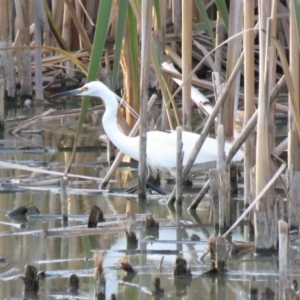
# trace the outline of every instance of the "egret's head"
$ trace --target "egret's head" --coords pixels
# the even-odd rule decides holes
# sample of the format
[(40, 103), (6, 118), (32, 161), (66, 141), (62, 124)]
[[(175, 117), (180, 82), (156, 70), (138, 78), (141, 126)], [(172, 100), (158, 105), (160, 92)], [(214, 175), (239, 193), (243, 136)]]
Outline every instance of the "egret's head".
[(83, 96), (89, 96), (100, 97), (102, 98), (106, 92), (110, 90), (104, 85), (104, 84), (99, 81), (93, 81), (86, 84), (80, 88), (64, 92), (53, 95), (52, 97), (59, 97), (68, 95)]

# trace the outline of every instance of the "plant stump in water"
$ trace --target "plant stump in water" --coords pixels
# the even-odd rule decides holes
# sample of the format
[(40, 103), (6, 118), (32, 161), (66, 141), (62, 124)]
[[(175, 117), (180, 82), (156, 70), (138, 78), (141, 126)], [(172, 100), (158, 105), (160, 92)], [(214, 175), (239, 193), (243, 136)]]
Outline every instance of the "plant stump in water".
[(132, 280), (135, 276), (137, 273), (133, 268), (131, 264), (127, 262), (127, 259), (125, 258), (122, 259), (124, 260), (120, 262), (120, 268), (126, 272), (126, 274), (123, 278), (124, 281), (128, 281), (128, 282)]
[(278, 223), (279, 245), (279, 253), (278, 257), (279, 261), (279, 298), (284, 298), (285, 290), (287, 287), (288, 262), (288, 225), (285, 221), (279, 220)]
[(292, 289), (297, 293), (299, 293), (299, 288), (297, 280), (294, 279), (292, 283)]
[(95, 298), (93, 299), (101, 300), (105, 300), (105, 294), (106, 280), (103, 267), (103, 262), (101, 258), (100, 259), (96, 253), (94, 256), (95, 269), (94, 270), (95, 290)]
[(111, 296), (110, 300), (116, 300), (116, 298), (115, 294), (111, 294)]
[(135, 234), (134, 232), (130, 232), (126, 231), (125, 234), (126, 232), (126, 240), (127, 250), (133, 250), (137, 249), (138, 245), (138, 239)]
[(288, 289), (285, 289), (285, 300), (300, 300), (300, 298), (294, 290), (290, 288), (286, 288)]
[(68, 291), (73, 295), (78, 295), (79, 285), (79, 279), (77, 275), (73, 274), (70, 276), (69, 283), (69, 287)]
[(130, 275), (131, 273), (131, 275), (136, 273), (136, 272), (131, 265), (132, 264), (130, 264), (125, 260), (121, 262), (121, 269), (125, 271), (126, 273)]
[(165, 292), (163, 288), (161, 288), (160, 283), (160, 278), (158, 277), (157, 276), (154, 280), (153, 284), (154, 286), (154, 290), (152, 291), (152, 295), (155, 296), (163, 296)]
[(230, 243), (229, 244), (229, 252), (231, 256), (236, 255), (241, 255), (241, 254), (249, 252), (254, 250), (255, 248), (255, 246), (253, 242), (251, 242), (245, 243), (247, 242), (240, 243), (236, 242), (232, 242)]
[(187, 262), (184, 258), (180, 257), (176, 258), (175, 266), (173, 271), (174, 277), (174, 285), (176, 289), (176, 296), (179, 297), (184, 297), (187, 293), (187, 287), (191, 285), (192, 276), (191, 269), (187, 267)]
[(127, 249), (129, 250), (133, 250), (137, 249), (138, 245), (138, 240), (134, 231), (136, 227), (136, 219), (135, 214), (129, 211), (126, 213), (127, 229), (125, 233), (126, 235), (126, 241)]
[(208, 243), (208, 248), (210, 255), (211, 262), (210, 267), (211, 271), (212, 270), (216, 268), (216, 238), (215, 236), (211, 236), (210, 238), (209, 236)]
[(188, 277), (192, 276), (190, 268), (187, 268), (187, 262), (184, 258), (180, 257), (177, 257), (175, 264), (174, 270), (173, 273), (175, 277), (184, 277), (188, 276)]
[(190, 241), (200, 241), (201, 240), (199, 236), (200, 235), (194, 234), (193, 233), (190, 237)]
[(146, 218), (146, 235), (151, 235), (155, 238), (158, 239), (159, 235), (159, 222), (158, 222), (154, 219), (152, 215)]
[(38, 296), (39, 286), (39, 281), (37, 269), (35, 266), (30, 265), (26, 265), (25, 268), (24, 276), (20, 277), (23, 281), (24, 285), (23, 290), (25, 298), (35, 298)]
[(105, 220), (103, 216), (104, 215), (102, 211), (98, 206), (94, 205), (91, 210), (88, 221), (88, 228), (96, 228), (98, 222), (104, 222)]
[(208, 240), (208, 248), (210, 255), (211, 259), (210, 270), (202, 274), (202, 275), (215, 276), (215, 275), (223, 273), (227, 271), (226, 266), (226, 239), (222, 237), (211, 236)]
[(225, 272), (226, 270), (226, 239), (223, 237), (218, 236), (216, 240), (216, 246), (217, 268), (218, 272)]
[(275, 299), (275, 294), (270, 288), (266, 287), (266, 289), (265, 287), (261, 295), (261, 300), (271, 300)]
[(154, 219), (152, 215), (146, 218), (146, 230), (150, 230), (149, 231), (153, 230), (158, 231), (159, 229), (159, 222), (158, 222)]
[(257, 299), (258, 295), (258, 286), (257, 281), (255, 276), (252, 276), (250, 282), (250, 299)]
[(211, 169), (209, 172), (210, 192), (210, 197), (212, 202), (213, 212), (213, 220), (214, 224), (215, 232), (218, 232), (219, 230), (220, 225), (219, 222), (219, 178), (218, 173), (216, 169)]

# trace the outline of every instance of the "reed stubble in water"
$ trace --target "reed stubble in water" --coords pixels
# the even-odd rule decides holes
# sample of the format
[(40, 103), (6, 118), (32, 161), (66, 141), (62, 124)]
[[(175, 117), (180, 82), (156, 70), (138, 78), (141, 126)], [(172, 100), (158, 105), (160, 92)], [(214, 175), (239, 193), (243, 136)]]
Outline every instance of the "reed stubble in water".
[(100, 300), (105, 300), (105, 296), (106, 280), (103, 266), (103, 262), (102, 258), (97, 255), (99, 254), (95, 254), (93, 258), (94, 258), (95, 267), (94, 271), (95, 291), (95, 299)]
[(35, 299), (38, 295), (39, 287), (39, 281), (38, 272), (36, 267), (32, 265), (26, 265), (25, 268), (24, 272), (24, 276), (21, 276), (21, 280), (22, 279), (24, 284), (23, 288), (24, 296), (27, 297), (35, 297)]

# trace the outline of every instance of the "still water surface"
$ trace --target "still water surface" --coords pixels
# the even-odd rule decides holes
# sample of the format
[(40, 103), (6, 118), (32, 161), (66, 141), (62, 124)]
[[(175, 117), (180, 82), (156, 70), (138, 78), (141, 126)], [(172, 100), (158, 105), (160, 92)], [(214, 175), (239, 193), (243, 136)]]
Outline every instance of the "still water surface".
[[(93, 261), (91, 259), (94, 253), (101, 253), (104, 260), (104, 268), (106, 276), (106, 299), (110, 299), (110, 294), (115, 293), (118, 299), (159, 299), (152, 296), (154, 278), (159, 277), (166, 294), (160, 299), (220, 299), (224, 300), (239, 299), (249, 299), (250, 279), (255, 275), (260, 293), (267, 286), (278, 294), (278, 262), (276, 257), (257, 258), (251, 253), (232, 257), (228, 256), (228, 275), (218, 278), (206, 278), (200, 275), (209, 269), (210, 263), (208, 255), (201, 259), (207, 249), (207, 239), (213, 234), (212, 211), (208, 198), (203, 201), (195, 214), (189, 214), (186, 209), (204, 181), (203, 176), (195, 182), (195, 187), (187, 191), (183, 208), (177, 211), (166, 208), (164, 196), (140, 205), (135, 198), (107, 193), (95, 195), (71, 193), (67, 195), (67, 208), (69, 216), (80, 216), (76, 219), (70, 218), (68, 226), (85, 226), (91, 209), (95, 205), (99, 206), (109, 220), (118, 221), (120, 225), (113, 225), (124, 229), (117, 233), (107, 232), (95, 235), (47, 237), (40, 234), (19, 235), (15, 233), (58, 228), (62, 227), (61, 219), (29, 219), (26, 229), (17, 229), (0, 223), (0, 256), (7, 261), (0, 264), (0, 299), (22, 299), (22, 281), (18, 276), (22, 274), (25, 264), (33, 264), (41, 271), (46, 271), (46, 279), (40, 281), (40, 299), (72, 299), (67, 291), (70, 274), (79, 275), (80, 283), (79, 295), (73, 299), (94, 299)], [(7, 212), (22, 206), (36, 206), (43, 215), (58, 215), (62, 212), (60, 196), (57, 183), (52, 190), (38, 191), (31, 190), (24, 192), (0, 194), (0, 222), (17, 223), (6, 216)], [(76, 122), (75, 117), (65, 117), (60, 119), (44, 121), (42, 135), (25, 135), (13, 137), (7, 134), (4, 138), (12, 140), (14, 146), (34, 144), (56, 148), (73, 145)], [(153, 243), (139, 243), (137, 250), (154, 250), (152, 251), (127, 251), (126, 240), (124, 233), (126, 226), (121, 224), (124, 219), (118, 214), (124, 214), (129, 210), (137, 215), (151, 213), (160, 224), (159, 237)], [(20, 163), (29, 161), (52, 163), (47, 165), (48, 169), (62, 172), (70, 157), (70, 152), (58, 151), (59, 152), (42, 154), (13, 152), (0, 153), (0, 161), (16, 161)], [(103, 178), (106, 172), (105, 165), (101, 167), (96, 162), (100, 160), (105, 161), (106, 151), (78, 152), (72, 173)], [(81, 146), (94, 146), (99, 144), (97, 137), (102, 131), (99, 124), (100, 116), (89, 116), (80, 143)], [(119, 168), (110, 187), (127, 187), (135, 182), (136, 170), (128, 167)], [(174, 280), (173, 267), (178, 254), (184, 257), (191, 268), (193, 276), (190, 280)], [(290, 250), (289, 281), (299, 278), (300, 274), (296, 259), (300, 243), (296, 240), (290, 243)], [(17, 170), (0, 169), (1, 182), (13, 179), (41, 178), (40, 174)], [(248, 241), (248, 227), (243, 225), (235, 230), (232, 241)], [(137, 272), (135, 276), (129, 278), (123, 270), (118, 269), (124, 256)], [(139, 242), (143, 240), (147, 234), (144, 229), (145, 223), (141, 220), (145, 217), (138, 217), (136, 233)], [(233, 219), (241, 214), (242, 194), (239, 198), (233, 200)], [(70, 185), (77, 188), (98, 189), (98, 183), (81, 183)], [(188, 240), (192, 234), (197, 234), (202, 241), (193, 243)], [(190, 225), (197, 224), (195, 228), (178, 228), (178, 225)], [(169, 190), (173, 187), (163, 182), (162, 188)], [(158, 250), (169, 250), (170, 254), (162, 254)], [(162, 269), (158, 269), (163, 255)]]

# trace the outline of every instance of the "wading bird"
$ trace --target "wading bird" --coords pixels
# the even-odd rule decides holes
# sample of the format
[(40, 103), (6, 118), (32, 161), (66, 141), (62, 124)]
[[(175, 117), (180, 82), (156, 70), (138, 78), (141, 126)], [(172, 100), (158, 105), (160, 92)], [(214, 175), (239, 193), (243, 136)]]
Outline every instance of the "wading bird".
[[(117, 95), (112, 92), (109, 88), (99, 81), (94, 81), (86, 84), (83, 87), (54, 95), (55, 96), (75, 95), (78, 96), (92, 96), (101, 98), (104, 102), (106, 107), (102, 121), (104, 129), (108, 137), (115, 146), (123, 153), (138, 161), (139, 159), (139, 136), (133, 137), (129, 137), (125, 135), (119, 130), (116, 117), (117, 117), (118, 104)], [(149, 167), (154, 170), (168, 171), (176, 178), (176, 144), (177, 142), (176, 131), (148, 131), (147, 138), (146, 162)], [(212, 138), (207, 137), (191, 168), (191, 172), (195, 172), (203, 169), (203, 163), (215, 162), (217, 158), (217, 140)], [(199, 134), (184, 131), (182, 132), (183, 154), (183, 167), (185, 166), (197, 140), (199, 139)], [(233, 158), (232, 161), (239, 161), (243, 159), (243, 153), (240, 149)], [(225, 143), (225, 151), (228, 152), (231, 146)]]

